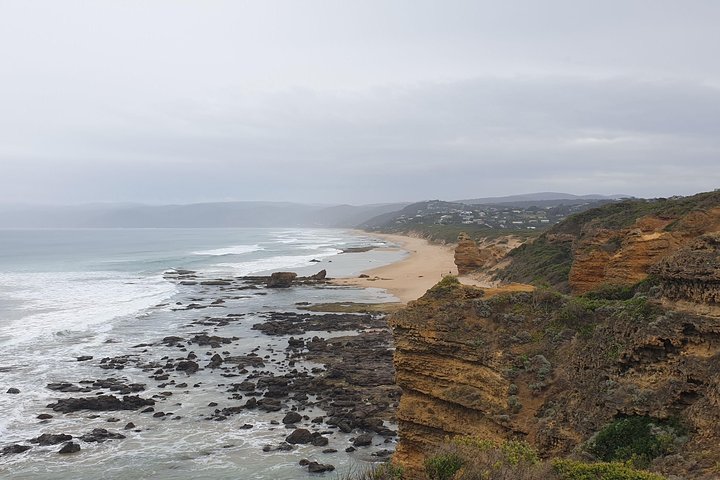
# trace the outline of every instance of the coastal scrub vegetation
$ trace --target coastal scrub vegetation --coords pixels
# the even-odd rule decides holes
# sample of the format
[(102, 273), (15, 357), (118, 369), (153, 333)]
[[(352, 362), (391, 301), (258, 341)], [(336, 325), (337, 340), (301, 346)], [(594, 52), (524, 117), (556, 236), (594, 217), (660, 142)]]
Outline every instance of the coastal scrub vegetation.
[(659, 420), (644, 416), (633, 416), (618, 419), (607, 425), (594, 436), (588, 443), (587, 450), (602, 460), (628, 462), (640, 467), (647, 467), (653, 459), (671, 453), (684, 438), (685, 430), (677, 420)]
[(639, 469), (630, 462), (607, 462), (591, 463), (565, 459), (542, 460), (531, 446), (525, 442), (512, 440), (499, 443), (474, 437), (465, 436), (446, 440), (435, 453), (425, 460), (425, 473), (430, 480), (617, 480), (665, 480), (662, 476)]

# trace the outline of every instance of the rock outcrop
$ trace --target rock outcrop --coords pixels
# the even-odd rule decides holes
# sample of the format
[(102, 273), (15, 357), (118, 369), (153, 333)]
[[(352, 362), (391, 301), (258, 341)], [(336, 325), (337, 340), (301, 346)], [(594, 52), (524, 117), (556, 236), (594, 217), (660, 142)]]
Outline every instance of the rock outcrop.
[(461, 233), (458, 238), (458, 244), (455, 250), (454, 258), (454, 262), (457, 266), (459, 275), (466, 275), (484, 266), (489, 259), (487, 255), (482, 254), (475, 241), (470, 238), (466, 233)]
[(578, 299), (544, 291), (492, 296), (480, 289), (444, 281), (391, 318), (396, 345), (395, 362), (397, 381), (403, 392), (398, 413), (400, 443), (394, 460), (404, 465), (411, 478), (423, 479), (422, 461), (447, 436), (474, 434), (488, 440), (526, 439), (545, 457), (569, 455), (614, 419), (637, 415), (660, 419), (677, 419), (688, 427), (688, 437), (670, 461), (658, 460), (650, 467), (662, 473), (692, 479), (711, 478), (720, 453), (714, 446), (720, 443), (720, 318), (682, 313), (664, 308), (658, 301), (639, 296), (626, 301), (606, 301), (601, 308)]
[(292, 282), (297, 278), (297, 274), (293, 272), (274, 272), (268, 279), (266, 285), (269, 288), (289, 288), (292, 284)]
[(720, 305), (720, 234), (715, 233), (702, 236), (687, 247), (668, 257), (649, 270), (660, 278), (663, 296), (671, 300), (682, 300), (715, 306)]

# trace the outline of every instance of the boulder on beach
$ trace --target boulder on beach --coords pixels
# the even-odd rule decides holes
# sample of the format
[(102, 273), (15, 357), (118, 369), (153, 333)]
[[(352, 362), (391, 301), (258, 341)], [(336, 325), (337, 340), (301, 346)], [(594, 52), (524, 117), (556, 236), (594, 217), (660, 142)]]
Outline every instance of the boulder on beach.
[(292, 284), (293, 280), (297, 277), (297, 274), (293, 272), (275, 272), (268, 278), (266, 286), (269, 288), (289, 288)]

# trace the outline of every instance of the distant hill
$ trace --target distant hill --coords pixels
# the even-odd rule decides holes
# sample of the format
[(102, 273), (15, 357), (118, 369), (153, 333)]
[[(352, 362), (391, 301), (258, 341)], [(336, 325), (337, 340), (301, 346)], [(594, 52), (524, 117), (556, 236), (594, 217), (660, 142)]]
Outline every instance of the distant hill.
[(175, 228), (256, 227), (327, 227), (350, 228), (379, 215), (401, 209), (408, 204), (401, 203), (354, 206), (350, 205), (314, 205), (279, 202), (220, 202), (180, 205), (97, 204), (74, 206), (0, 206), (0, 228)]
[(535, 193), (496, 197), (489, 197), (460, 200), (456, 202), (472, 205), (477, 204), (494, 205), (492, 204), (504, 204), (510, 206), (555, 206), (562, 203), (567, 204), (573, 203), (578, 203), (590, 200), (616, 200), (626, 198), (632, 198), (631, 196), (619, 194), (615, 195), (602, 195), (596, 194), (578, 195), (556, 192), (539, 192)]

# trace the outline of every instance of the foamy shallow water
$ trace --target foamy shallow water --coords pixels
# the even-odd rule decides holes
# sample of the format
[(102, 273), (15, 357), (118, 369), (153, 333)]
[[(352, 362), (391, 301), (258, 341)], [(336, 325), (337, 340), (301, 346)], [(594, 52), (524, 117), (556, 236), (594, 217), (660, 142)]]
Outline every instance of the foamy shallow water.
[[(302, 458), (310, 458), (345, 469), (369, 459), (368, 452), (344, 453), (350, 436), (335, 431), (330, 437), (331, 444), (339, 453), (318, 456), (317, 447), (302, 447), (292, 452), (262, 453), (262, 445), (279, 443), (290, 432), (269, 422), (283, 418), (279, 413), (243, 412), (223, 422), (206, 421), (210, 402), (232, 407), (228, 392), (217, 385), (228, 383), (228, 379), (204, 372), (202, 384), (194, 388), (192, 375), (188, 380), (189, 389), (159, 388), (139, 369), (99, 370), (99, 359), (132, 353), (147, 359), (178, 356), (177, 350), (162, 346), (134, 350), (133, 345), (156, 342), (164, 336), (202, 330), (199, 326), (188, 327), (189, 322), (217, 312), (189, 310), (171, 311), (176, 302), (189, 303), (204, 295), (199, 287), (184, 287), (165, 281), (157, 270), (175, 266), (237, 274), (236, 263), (264, 261), (256, 256), (307, 258), (313, 232), (293, 237), (290, 229), (281, 232), (243, 232), (247, 238), (225, 238), (226, 245), (188, 244), (182, 251), (170, 240), (170, 251), (159, 249), (156, 257), (136, 248), (143, 268), (128, 269), (127, 260), (136, 258), (124, 252), (126, 263), (116, 270), (100, 270), (118, 262), (121, 255), (106, 255), (98, 261), (73, 262), (85, 266), (85, 271), (63, 271), (57, 268), (42, 272), (37, 268), (17, 268), (18, 261), (0, 273), (0, 285), (5, 286), (0, 303), (8, 314), (0, 318), (0, 430), (1, 446), (30, 439), (43, 433), (68, 433), (76, 437), (98, 427), (127, 434), (127, 439), (84, 445), (79, 455), (62, 456), (55, 453), (60, 446), (36, 447), (22, 454), (0, 457), (0, 478), (36, 479), (77, 478), (217, 478), (282, 479), (309, 478), (296, 464)], [(240, 295), (223, 306), (221, 313), (247, 313), (246, 318), (223, 329), (222, 336), (236, 335), (242, 341), (219, 349), (238, 356), (260, 346), (274, 360), (287, 344), (287, 337), (268, 337), (251, 329), (257, 312), (292, 309), (297, 302), (357, 301), (362, 302), (393, 301), (392, 297), (377, 289), (360, 290), (344, 288), (296, 288), (286, 291), (271, 291), (265, 296)], [(174, 394), (157, 408), (174, 413), (180, 420), (158, 420), (136, 412), (95, 412), (80, 412), (64, 415), (44, 408), (56, 398), (87, 395), (55, 393), (44, 387), (51, 382), (91, 380), (111, 376), (149, 385), (143, 397), (169, 390)], [(366, 263), (394, 259), (379, 253), (338, 255), (310, 259), (299, 268), (355, 273), (366, 268)], [(313, 254), (339, 245), (355, 245), (369, 240), (334, 232), (319, 234)], [(52, 413), (55, 417), (47, 424), (35, 419), (39, 413)], [(131, 420), (141, 431), (122, 432), (122, 427)], [(257, 245), (263, 248), (240, 252), (238, 245)], [(94, 359), (85, 363), (74, 360), (81, 355), (94, 355)], [(4, 394), (9, 386), (21, 389), (20, 395)], [(201, 359), (211, 348), (194, 348)], [(251, 430), (239, 429), (245, 422), (255, 425)], [(310, 418), (323, 412), (306, 411)], [(119, 417), (121, 422), (107, 422), (110, 417)]]

